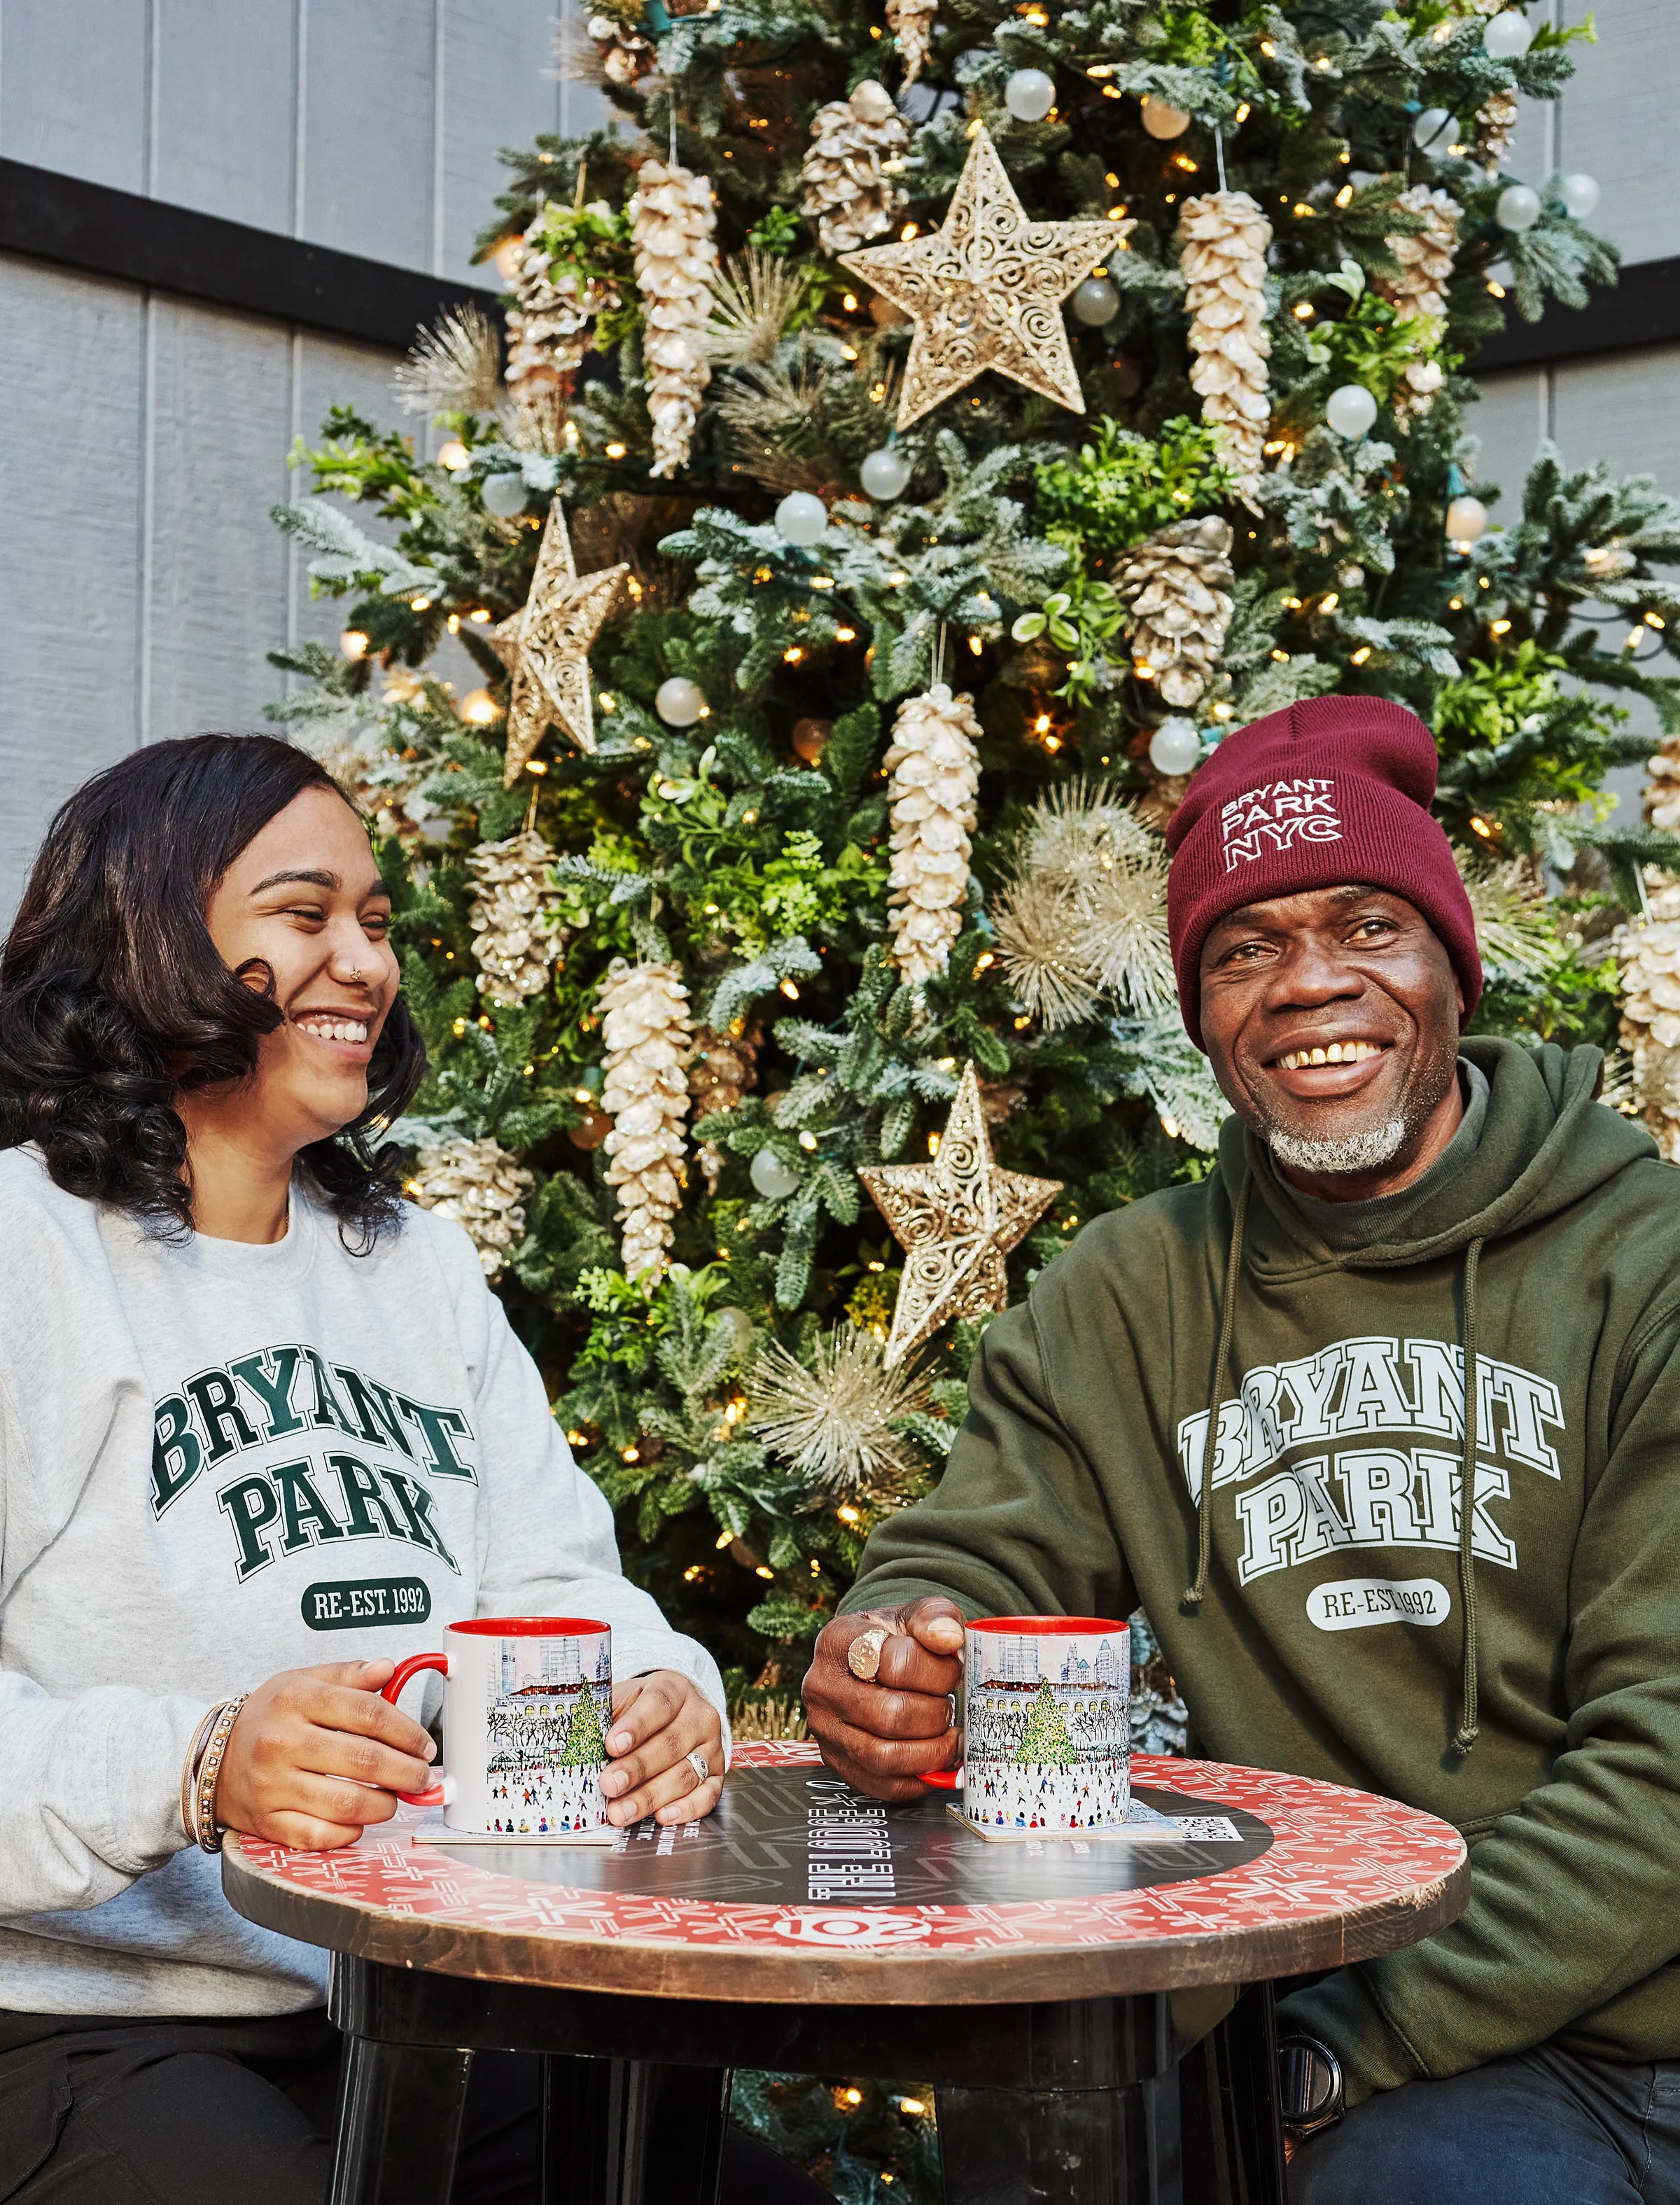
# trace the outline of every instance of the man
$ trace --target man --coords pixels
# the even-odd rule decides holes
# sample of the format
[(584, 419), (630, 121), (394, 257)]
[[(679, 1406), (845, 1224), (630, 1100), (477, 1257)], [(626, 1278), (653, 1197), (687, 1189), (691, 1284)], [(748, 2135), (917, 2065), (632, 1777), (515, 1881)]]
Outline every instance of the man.
[(971, 1409), (935, 1495), (876, 1530), (845, 1614), (823, 1631), (804, 1690), (812, 1727), (837, 1771), (878, 1797), (905, 1798), (961, 1750), (949, 1720), (965, 1614), (1148, 1611), (1189, 1706), (1200, 1751), (1397, 1796), (1457, 1825), (1473, 1846), (1471, 1899), (1460, 1922), (1409, 1950), (1339, 1970), (1286, 1998), (1279, 2021), (1308, 2077), (1291, 2195), (1306, 2205), (1499, 2205), (1680, 2200), (1680, 1484), (1673, 1468), (1680, 1411), (1680, 1181), (1643, 1132), (1595, 1102), (1600, 1053), (1457, 1038), (1481, 987), (1472, 918), (1446, 837), (1430, 816), (1434, 745), (1416, 717), (1386, 700), (1321, 698), (1235, 734), (1196, 777), (1172, 822), (1170, 924), (1184, 1019), (1232, 1105), (1214, 1174), (1098, 1219), (988, 1331), (971, 1381)]

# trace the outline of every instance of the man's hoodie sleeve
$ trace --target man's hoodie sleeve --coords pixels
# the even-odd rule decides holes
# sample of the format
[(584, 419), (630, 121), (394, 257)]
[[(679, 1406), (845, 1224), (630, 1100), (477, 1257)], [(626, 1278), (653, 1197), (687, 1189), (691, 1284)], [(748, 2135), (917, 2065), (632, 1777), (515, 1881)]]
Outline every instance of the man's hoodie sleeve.
[(1055, 1614), (1125, 1617), (1137, 1604), (1129, 1572), (1100, 1486), (1054, 1405), (1031, 1303), (1011, 1307), (988, 1328), (971, 1374), (969, 1412), (936, 1490), (913, 1509), (884, 1521), (870, 1537), (864, 1574), (842, 1602), (844, 1611), (894, 1607), (921, 1595), (947, 1594), (970, 1615)]
[[(1680, 1952), (1680, 1813), (1675, 1800), (1680, 1760), (1680, 1615), (1673, 1559), (1680, 1545), (1680, 1481), (1675, 1470), (1680, 1423), (1680, 1321), (1671, 1305), (1630, 1343), (1607, 1461), (1584, 1513), (1575, 1551), (1570, 1637), (1562, 1654), (1568, 1729), (1548, 1780), (1481, 1834), (1471, 1828), (1471, 1897), (1458, 1922), (1410, 1948), (1344, 1969), (1283, 2003), (1279, 2021), (1324, 2040), (1343, 2064), (1351, 2102), (1421, 2077), (1447, 2077), (1550, 2039), (1612, 2059), (1648, 2057), (1619, 2042), (1618, 2015), (1636, 2041), (1641, 1985)], [(1483, 1643), (1483, 1671), (1498, 1664), (1499, 1648)]]

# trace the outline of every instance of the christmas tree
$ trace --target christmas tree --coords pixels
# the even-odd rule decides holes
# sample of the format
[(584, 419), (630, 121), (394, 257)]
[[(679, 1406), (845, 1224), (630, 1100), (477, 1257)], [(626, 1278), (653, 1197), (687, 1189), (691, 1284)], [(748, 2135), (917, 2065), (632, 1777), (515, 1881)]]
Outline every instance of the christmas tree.
[(571, 1709), (562, 1750), (556, 1766), (567, 1768), (598, 1768), (608, 1759), (600, 1706), (594, 1688), (585, 1685), (579, 1693)]
[[(405, 401), (448, 433), (435, 463), (342, 408), (300, 454), (316, 491), (276, 515), (307, 547), (316, 588), (347, 601), (342, 643), (274, 654), (298, 680), (276, 714), (331, 763), (377, 820), (407, 989), (433, 1067), (401, 1142), (413, 1198), (460, 1217), (546, 1375), (573, 1447), (616, 1507), (626, 1566), (722, 1658), (747, 1732), (786, 1727), (808, 1644), (851, 1578), (870, 1525), (937, 1478), (980, 1329), (1096, 1213), (1207, 1171), (1223, 1102), (1178, 1025), (1165, 945), (1163, 820), (1225, 731), (1297, 698), (1339, 689), (1395, 696), (1428, 717), (1441, 748), (1440, 817), (1458, 846), (1490, 974), (1481, 1030), (1617, 1044), (1618, 926), (1641, 912), (1647, 867), (1674, 862), (1673, 824), (1606, 824), (1606, 770), (1647, 752), (1624, 704), (1647, 699), (1680, 748), (1680, 692), (1650, 664), (1673, 647), (1680, 512), (1651, 487), (1546, 451), (1507, 498), (1476, 477), (1466, 362), (1504, 319), (1614, 277), (1614, 252), (1587, 227), (1591, 179), (1505, 173), (1517, 98), (1558, 96), (1579, 36), (1493, 0), (1187, 0), (601, 1), (585, 55), (623, 126), (517, 153), (484, 245), (508, 290), (508, 338), (470, 312), (425, 336), (401, 376)], [(1633, 946), (1619, 1097), (1680, 1123), (1664, 920)], [(450, 638), (478, 669), (466, 691), (430, 663)], [(1170, 1736), (1171, 1707), (1139, 1697), (1145, 1742)]]
[(1065, 1768), (1073, 1766), (1078, 1758), (1064, 1715), (1048, 1680), (1041, 1679), (1012, 1760), (1018, 1765)]

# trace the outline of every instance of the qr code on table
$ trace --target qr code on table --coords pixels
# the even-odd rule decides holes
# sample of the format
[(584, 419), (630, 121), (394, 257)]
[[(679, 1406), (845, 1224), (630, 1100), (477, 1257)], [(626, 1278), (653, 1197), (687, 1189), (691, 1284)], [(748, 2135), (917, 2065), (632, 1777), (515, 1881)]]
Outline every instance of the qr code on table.
[(1191, 1842), (1242, 1843), (1242, 1833), (1228, 1817), (1210, 1814), (1209, 1816), (1177, 1816), (1172, 1817), (1186, 1839)]

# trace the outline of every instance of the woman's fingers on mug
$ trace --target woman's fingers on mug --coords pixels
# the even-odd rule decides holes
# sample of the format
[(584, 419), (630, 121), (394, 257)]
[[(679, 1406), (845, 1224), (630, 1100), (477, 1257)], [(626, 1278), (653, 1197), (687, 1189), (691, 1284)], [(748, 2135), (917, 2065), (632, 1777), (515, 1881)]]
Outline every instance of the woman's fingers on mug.
[(377, 1689), (353, 1688), (339, 1683), (324, 1681), (319, 1691), (305, 1709), (309, 1719), (321, 1727), (377, 1740), (398, 1753), (430, 1762), (436, 1756), (435, 1744), (419, 1723), (380, 1697)]
[[(358, 1786), (380, 1788), (389, 1794), (422, 1791), (431, 1782), (434, 1772), (429, 1758), (395, 1748), (377, 1737), (318, 1723), (308, 1738), (301, 1743), (300, 1766), (322, 1776), (350, 1780)], [(431, 1740), (419, 1732), (429, 1747)]]

